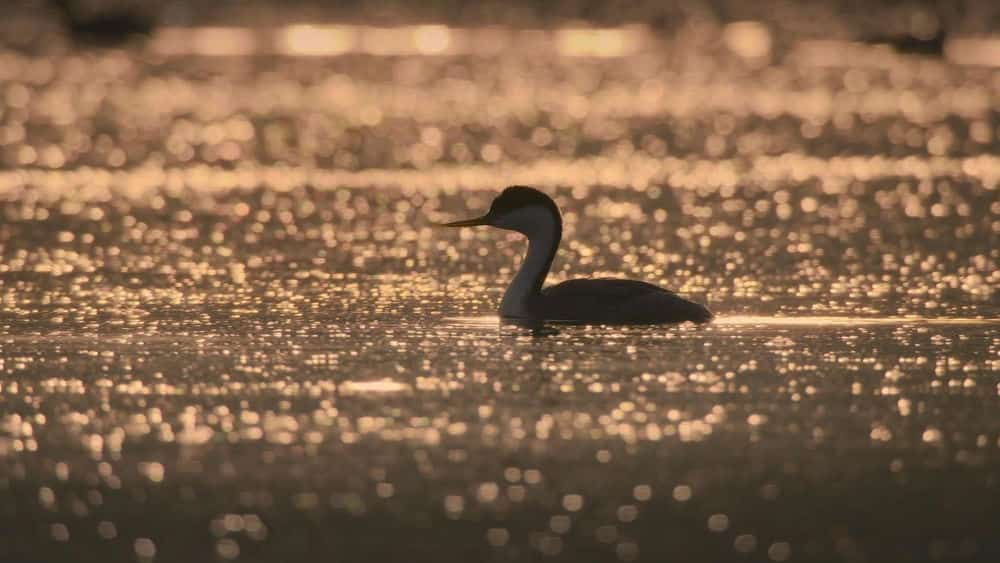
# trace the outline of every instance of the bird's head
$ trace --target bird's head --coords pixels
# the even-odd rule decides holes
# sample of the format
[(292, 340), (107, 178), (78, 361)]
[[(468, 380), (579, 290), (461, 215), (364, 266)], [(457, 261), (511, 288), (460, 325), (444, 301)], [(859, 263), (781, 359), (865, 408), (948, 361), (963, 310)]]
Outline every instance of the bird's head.
[(518, 232), (530, 237), (534, 235), (561, 229), (561, 217), (558, 208), (553, 200), (541, 191), (525, 186), (512, 186), (505, 189), (499, 196), (494, 199), (488, 212), (484, 215), (476, 218), (439, 224), (444, 227), (463, 227), (485, 225)]

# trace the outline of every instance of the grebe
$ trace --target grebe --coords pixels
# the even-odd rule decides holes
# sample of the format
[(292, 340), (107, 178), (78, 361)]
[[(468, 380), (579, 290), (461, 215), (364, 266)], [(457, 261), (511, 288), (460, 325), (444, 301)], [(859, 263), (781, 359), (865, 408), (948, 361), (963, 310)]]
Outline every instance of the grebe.
[(531, 187), (513, 186), (505, 189), (493, 202), (488, 212), (481, 217), (437, 225), (444, 227), (465, 227), (485, 225), (518, 232), (528, 237), (528, 250), (519, 270), (502, 298), (499, 315), (506, 319), (517, 320), (604, 324), (652, 324), (690, 321), (702, 324), (712, 319), (712, 313), (704, 306), (687, 300), (670, 291), (645, 282), (621, 279), (576, 279), (542, 288), (561, 239), (562, 223), (559, 209), (550, 197)]

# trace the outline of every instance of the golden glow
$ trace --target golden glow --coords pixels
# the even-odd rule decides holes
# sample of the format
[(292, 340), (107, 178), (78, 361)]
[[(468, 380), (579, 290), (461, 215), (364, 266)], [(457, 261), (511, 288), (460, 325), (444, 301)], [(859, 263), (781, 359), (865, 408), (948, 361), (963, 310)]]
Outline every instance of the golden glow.
[(429, 25), (425, 26), (418, 26), (413, 31), (413, 36), (415, 45), (418, 52), (429, 55), (440, 54), (444, 53), (448, 49), (451, 44), (451, 32), (447, 27), (438, 25)]
[(898, 59), (890, 47), (883, 45), (869, 45), (857, 42), (832, 39), (810, 39), (799, 41), (795, 46), (791, 55), (793, 59), (806, 66), (828, 67), (885, 68), (890, 68), (898, 64)]
[(449, 323), (453, 323), (457, 325), (472, 328), (495, 328), (500, 325), (501, 321), (500, 317), (496, 315), (484, 315), (482, 316), (452, 317), (446, 317), (444, 320)]
[[(712, 320), (711, 325), (732, 326), (814, 327), (830, 326), (835, 327), (921, 325), (938, 326), (955, 326), (1000, 325), (1000, 318), (938, 318), (914, 316), (904, 317), (859, 317), (837, 316), (777, 316), (755, 315), (721, 315)], [(444, 321), (460, 326), (471, 328), (496, 328), (502, 324), (502, 318), (493, 315), (458, 317), (446, 317)]]
[(561, 55), (576, 57), (620, 57), (633, 54), (641, 48), (643, 39), (642, 30), (637, 28), (606, 29), (592, 28), (571, 28), (556, 31), (555, 38), (556, 47)]
[(247, 28), (225, 27), (177, 28), (167, 27), (158, 30), (150, 47), (154, 51), (168, 55), (176, 55), (195, 54), (205, 56), (242, 56), (254, 54), (258, 49), (258, 43), (255, 31)]
[(771, 49), (771, 35), (767, 27), (757, 21), (732, 22), (724, 27), (723, 34), (723, 40), (728, 48), (734, 53), (744, 58), (751, 59), (759, 59), (770, 55)]
[[(379, 521), (435, 541), (457, 530), (471, 552), (508, 560), (597, 553), (625, 562), (655, 559), (656, 512), (667, 509), (721, 561), (739, 553), (780, 562), (823, 552), (879, 557), (865, 538), (824, 520), (812, 534), (749, 515), (746, 507), (780, 510), (834, 497), (823, 483), (863, 489), (957, 506), (997, 473), (998, 436), (990, 417), (1000, 398), (997, 302), (1000, 168), (994, 72), (962, 64), (990, 64), (989, 45), (949, 40), (947, 57), (915, 56), (853, 42), (795, 45), (777, 23), (705, 21), (697, 15), (674, 32), (635, 27), (503, 28), (297, 24), (271, 28), (160, 28), (150, 42), (109, 49), (0, 47), (0, 509), (27, 553), (46, 559), (111, 549), (146, 562), (189, 552), (193, 560), (250, 560), (302, 546), (324, 522), (384, 535)], [(706, 326), (559, 326), (533, 330), (503, 323), (494, 313), (526, 247), (522, 235), (494, 229), (438, 230), (431, 221), (478, 216), (506, 184), (533, 184), (553, 196), (563, 212), (563, 238), (547, 283), (602, 277), (642, 279), (709, 306), (718, 317)], [(959, 538), (930, 538), (911, 553), (972, 556), (984, 540), (973, 530)], [(907, 523), (934, 530), (933, 511), (912, 511)], [(925, 36), (933, 23), (924, 16), (912, 29)]]
[(362, 30), (361, 41), (361, 48), (364, 53), (380, 56), (392, 56), (414, 54), (418, 51), (414, 43), (414, 34), (415, 28), (411, 27), (405, 28), (387, 28), (367, 27)]
[(339, 388), (342, 393), (353, 394), (384, 393), (397, 393), (410, 390), (410, 385), (388, 379), (381, 380), (361, 381), (346, 381), (340, 384)]
[[(166, 55), (232, 56), (240, 55), (331, 56), (360, 53), (382, 56), (465, 54), (492, 56), (504, 53), (513, 45), (543, 51), (553, 50), (562, 56), (607, 58), (631, 56), (654, 41), (645, 27), (639, 25), (617, 28), (569, 28), (550, 31), (517, 30), (494, 27), (466, 28), (431, 25), (384, 27), (351, 25), (295, 24), (273, 29), (207, 27), (193, 28), (165, 27), (158, 30), (150, 44), (151, 51)], [(740, 41), (756, 41), (751, 37)]]
[(908, 317), (852, 317), (830, 316), (803, 316), (797, 317), (750, 315), (723, 315), (713, 320), (713, 324), (728, 326), (759, 326), (822, 327), (826, 326), (847, 327), (886, 325), (890, 326), (911, 325), (949, 326), (1000, 325), (1000, 318), (994, 319), (968, 318), (934, 318), (914, 316)]
[(1000, 38), (961, 38), (948, 40), (945, 45), (945, 54), (948, 59), (958, 64), (991, 67), (1000, 67)]
[(350, 52), (356, 48), (358, 34), (357, 29), (350, 26), (320, 25), (293, 25), (280, 30), (277, 45), (277, 51), (281, 54), (295, 56), (334, 56)]
[[(604, 183), (626, 191), (667, 182), (676, 190), (733, 189), (750, 180), (772, 186), (779, 182), (821, 180), (832, 190), (845, 181), (869, 181), (900, 176), (913, 176), (925, 179), (951, 179), (972, 178), (990, 187), (1000, 185), (1000, 156), (948, 157), (921, 158), (917, 157), (853, 156), (822, 158), (801, 154), (790, 153), (779, 156), (761, 156), (750, 159), (710, 159), (698, 160), (637, 154), (621, 159), (603, 157), (563, 158), (550, 157), (519, 165), (505, 166), (470, 164), (460, 168), (445, 164), (418, 170), (372, 168), (361, 170), (338, 170), (302, 166), (243, 164), (238, 169), (202, 164), (184, 167), (162, 167), (142, 166), (112, 173), (88, 167), (56, 171), (33, 169), (0, 171), (0, 195), (15, 196), (28, 188), (56, 198), (68, 186), (78, 186), (74, 199), (86, 202), (100, 201), (112, 194), (141, 199), (155, 195), (165, 182), (172, 185), (197, 184), (216, 194), (245, 191), (258, 183), (284, 191), (307, 184), (322, 190), (335, 190), (345, 185), (393, 184), (433, 195), (457, 190), (495, 191), (498, 182), (507, 184)], [(599, 213), (607, 218), (624, 217), (625, 208), (608, 203)], [(805, 199), (801, 205), (807, 210), (817, 203)]]

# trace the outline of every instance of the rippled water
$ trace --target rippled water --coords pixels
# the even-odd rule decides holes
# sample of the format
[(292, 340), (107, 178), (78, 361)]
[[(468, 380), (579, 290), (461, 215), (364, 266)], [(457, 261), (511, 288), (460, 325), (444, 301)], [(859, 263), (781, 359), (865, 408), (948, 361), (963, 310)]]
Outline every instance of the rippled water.
[[(269, 561), (701, 560), (950, 561), (998, 558), (1000, 439), (999, 156), (1000, 71), (854, 45), (865, 57), (836, 63), (830, 47), (772, 48), (765, 29), (744, 24), (691, 44), (632, 29), (576, 41), (558, 33), (517, 36), (498, 54), (458, 48), (467, 31), (417, 27), (415, 52), (378, 53), (337, 43), (340, 31), (363, 38), (367, 28), (326, 29), (315, 39), (323, 53), (253, 50), (238, 58), (208, 56), (176, 29), (147, 47), (46, 56), (0, 51), (0, 530), (4, 561), (214, 560)], [(567, 225), (550, 281), (592, 275), (625, 276), (665, 285), (712, 308), (719, 317), (709, 326), (520, 328), (499, 323), (495, 307), (525, 245), (516, 237), (490, 230), (436, 231), (429, 221), (479, 213), (501, 187), (531, 183), (556, 197)]]

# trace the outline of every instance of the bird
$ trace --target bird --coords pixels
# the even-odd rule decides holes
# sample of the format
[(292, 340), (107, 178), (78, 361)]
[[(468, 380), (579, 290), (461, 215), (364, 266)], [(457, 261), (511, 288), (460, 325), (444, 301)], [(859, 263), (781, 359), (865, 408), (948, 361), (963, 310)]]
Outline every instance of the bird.
[(480, 226), (490, 226), (519, 233), (528, 238), (528, 248), (520, 267), (503, 296), (498, 310), (502, 319), (516, 321), (608, 325), (659, 324), (687, 322), (706, 323), (714, 316), (705, 306), (685, 299), (671, 291), (643, 281), (609, 278), (573, 279), (547, 287), (543, 286), (562, 237), (562, 219), (558, 207), (551, 197), (534, 188), (525, 186), (510, 186), (494, 199), (487, 213), (477, 218), (435, 224), (440, 227), (454, 228)]

